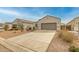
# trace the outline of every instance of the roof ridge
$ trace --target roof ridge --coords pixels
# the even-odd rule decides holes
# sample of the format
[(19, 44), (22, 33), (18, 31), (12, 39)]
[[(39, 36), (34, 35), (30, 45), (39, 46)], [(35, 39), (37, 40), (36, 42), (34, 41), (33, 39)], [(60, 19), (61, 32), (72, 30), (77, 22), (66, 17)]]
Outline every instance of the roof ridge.
[(27, 21), (34, 22), (30, 20), (20, 19), (22, 18), (16, 18), (15, 20)]
[(75, 17), (70, 21), (66, 24), (68, 24), (72, 22), (73, 21), (75, 21), (75, 19), (79, 18), (79, 16), (78, 16), (76, 17)]
[(43, 17), (37, 21), (37, 22), (46, 17), (51, 17), (61, 20), (61, 18), (55, 16), (47, 15)]

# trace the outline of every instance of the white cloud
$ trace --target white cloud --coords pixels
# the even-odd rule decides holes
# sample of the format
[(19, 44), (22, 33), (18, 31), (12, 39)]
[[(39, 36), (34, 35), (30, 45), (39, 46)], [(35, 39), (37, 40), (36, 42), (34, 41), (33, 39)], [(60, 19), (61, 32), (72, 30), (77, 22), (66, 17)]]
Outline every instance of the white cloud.
[(0, 9), (0, 13), (13, 15), (19, 16), (22, 15), (18, 12), (10, 10)]

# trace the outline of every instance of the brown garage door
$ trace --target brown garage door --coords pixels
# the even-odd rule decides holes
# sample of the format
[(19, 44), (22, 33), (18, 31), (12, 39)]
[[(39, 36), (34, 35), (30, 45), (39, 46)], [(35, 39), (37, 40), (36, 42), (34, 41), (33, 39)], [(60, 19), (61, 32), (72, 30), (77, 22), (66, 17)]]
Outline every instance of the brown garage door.
[(44, 30), (56, 30), (57, 28), (57, 24), (55, 23), (42, 23), (41, 25), (41, 29)]

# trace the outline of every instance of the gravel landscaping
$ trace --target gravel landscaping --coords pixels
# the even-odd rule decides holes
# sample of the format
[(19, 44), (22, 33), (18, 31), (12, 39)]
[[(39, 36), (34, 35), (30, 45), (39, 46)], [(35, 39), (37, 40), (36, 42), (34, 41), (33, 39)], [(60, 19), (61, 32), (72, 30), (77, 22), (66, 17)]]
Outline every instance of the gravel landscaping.
[(47, 50), (47, 52), (68, 52), (69, 50), (68, 51), (69, 45), (69, 44), (65, 42), (61, 39), (58, 37), (58, 34), (60, 33), (56, 33), (49, 46)]

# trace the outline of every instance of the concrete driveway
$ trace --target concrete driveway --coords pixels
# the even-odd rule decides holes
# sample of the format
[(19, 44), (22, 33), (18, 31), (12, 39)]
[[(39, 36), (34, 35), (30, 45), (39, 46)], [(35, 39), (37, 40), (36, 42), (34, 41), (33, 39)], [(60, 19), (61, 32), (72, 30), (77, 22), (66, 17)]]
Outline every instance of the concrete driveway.
[(57, 31), (54, 31), (50, 32), (32, 32), (28, 33), (18, 36), (11, 38), (10, 38), (6, 40), (9, 41), (13, 43), (13, 42), (23, 47), (33, 51), (39, 51), (43, 52), (47, 50), (48, 47), (56, 32)]

